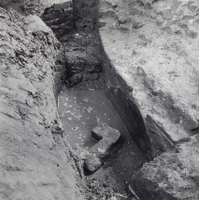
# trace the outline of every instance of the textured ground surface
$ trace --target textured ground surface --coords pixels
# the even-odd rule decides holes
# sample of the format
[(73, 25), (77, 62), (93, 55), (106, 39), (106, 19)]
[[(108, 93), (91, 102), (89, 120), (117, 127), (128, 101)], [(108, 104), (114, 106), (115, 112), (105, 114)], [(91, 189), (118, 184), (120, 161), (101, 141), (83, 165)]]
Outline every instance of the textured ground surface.
[(115, 68), (133, 89), (132, 94), (136, 101), (144, 117), (151, 115), (154, 120), (158, 122), (170, 136), (174, 142), (190, 135), (190, 129), (196, 128), (198, 124), (198, 72), (198, 52), (199, 50), (197, 44), (199, 39), (198, 34), (198, 5), (197, 1), (193, 2), (187, 1), (159, 1), (148, 6), (134, 1), (107, 1), (101, 0), (101, 6), (100, 21), (103, 27), (100, 30), (104, 47)]
[(56, 3), (61, 3), (71, 1), (69, 0), (17, 0), (19, 1), (13, 0), (1, 0), (0, 2), (0, 6), (6, 9), (8, 9), (12, 8), (24, 15), (24, 14), (26, 15), (31, 14), (35, 14), (39, 15), (43, 13), (44, 9), (47, 7), (49, 7)]
[(176, 149), (172, 151), (165, 153), (158, 157), (153, 161), (144, 165), (134, 178), (130, 185), (135, 190), (137, 195), (142, 199), (152, 200), (167, 199), (178, 199), (183, 200), (192, 199), (194, 200), (199, 199), (199, 172), (198, 168), (199, 162), (199, 150), (198, 152), (199, 135), (192, 137), (188, 142), (177, 145)]
[(40, 18), (35, 16), (23, 17), (14, 11), (7, 12), (0, 8), (0, 67), (0, 94), (1, 98), (0, 103), (0, 183), (0, 199), (32, 199), (62, 199), (66, 200), (77, 199), (84, 199), (81, 195), (75, 178), (77, 173), (74, 161), (69, 155), (70, 149), (64, 135), (62, 135), (61, 124), (58, 115), (53, 91), (55, 91), (54, 82), (54, 78), (58, 72), (54, 71), (56, 59), (61, 45), (53, 35), (51, 30), (42, 22)]
[[(199, 5), (197, 1), (187, 1), (175, 0), (163, 1), (163, 0), (151, 2), (138, 1), (100, 0), (100, 33), (105, 50), (111, 62), (117, 73), (121, 75), (132, 89), (131, 95), (134, 99), (139, 108), (144, 119), (149, 125), (154, 122), (154, 127), (161, 127), (159, 133), (163, 132), (167, 134), (169, 141), (172, 145), (180, 141), (184, 142), (176, 151), (166, 153), (156, 159), (150, 164), (145, 165), (136, 178), (138, 185), (133, 189), (137, 190), (141, 199), (161, 199), (165, 197), (167, 199), (198, 199), (198, 180), (190, 178), (198, 176), (197, 166), (199, 162), (197, 158), (198, 146), (198, 138), (191, 139), (192, 142), (186, 143), (186, 139), (198, 132), (199, 109), (198, 81), (198, 62), (199, 64), (198, 53), (199, 49), (197, 44), (199, 40), (198, 33), (198, 7)], [(158, 191), (157, 187), (150, 187), (152, 183), (157, 184), (164, 189), (162, 193)], [(139, 183), (143, 184), (142, 190), (138, 187)], [(146, 195), (143, 191), (150, 191)], [(151, 190), (154, 195), (149, 196)], [(162, 159), (165, 162), (158, 162)], [(165, 191), (169, 195), (163, 194)], [(156, 131), (155, 128), (150, 132)], [(191, 173), (195, 171), (194, 175)]]

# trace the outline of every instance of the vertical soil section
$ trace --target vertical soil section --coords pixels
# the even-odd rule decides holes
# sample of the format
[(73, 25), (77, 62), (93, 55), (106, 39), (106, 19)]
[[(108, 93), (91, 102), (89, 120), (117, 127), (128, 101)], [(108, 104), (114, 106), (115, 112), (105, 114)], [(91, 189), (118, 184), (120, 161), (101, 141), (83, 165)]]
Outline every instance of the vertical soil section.
[(62, 133), (61, 122), (57, 112), (57, 108), (54, 95), (60, 87), (60, 82), (55, 78), (59, 77), (56, 70), (56, 59), (61, 52), (61, 45), (54, 35), (50, 28), (46, 26), (42, 20), (37, 16), (24, 16), (13, 10), (8, 11), (0, 8), (0, 14), (1, 18), (0, 23), (1, 28), (0, 33), (0, 112), (0, 185), (0, 199), (8, 199), (12, 200), (19, 199), (24, 200), (47, 199), (74, 200), (85, 199), (80, 190), (77, 179), (75, 164), (70, 154), (71, 150), (66, 138)]

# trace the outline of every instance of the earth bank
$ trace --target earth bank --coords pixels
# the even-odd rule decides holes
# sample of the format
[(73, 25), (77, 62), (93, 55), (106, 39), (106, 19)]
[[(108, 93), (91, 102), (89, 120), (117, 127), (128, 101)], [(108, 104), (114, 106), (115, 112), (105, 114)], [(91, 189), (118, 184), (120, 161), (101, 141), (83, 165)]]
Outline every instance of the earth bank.
[(21, 15), (14, 10), (7, 11), (1, 8), (0, 10), (1, 16), (1, 31), (0, 35), (1, 39), (0, 55), (1, 69), (1, 87), (0, 91), (1, 95), (0, 113), (1, 119), (0, 125), (1, 135), (0, 143), (1, 149), (0, 160), (1, 176), (0, 183), (1, 187), (0, 194), (0, 199), (85, 199), (81, 193), (76, 179), (77, 175), (77, 171), (73, 157), (70, 155), (71, 150), (63, 133), (61, 122), (58, 115), (55, 99), (55, 95), (59, 88), (59, 79), (55, 79), (60, 75), (55, 69), (61, 65), (56, 65), (56, 61), (60, 62), (59, 58), (62, 51), (60, 42), (56, 39), (52, 32), (38, 16), (29, 16), (25, 17)]
[[(199, 161), (197, 152), (198, 144), (198, 66), (198, 7), (199, 5), (197, 1), (183, 1), (179, 0), (173, 1), (134, 1), (100, 0), (100, 6), (99, 19), (101, 40), (106, 54), (103, 59), (106, 66), (108, 77), (107, 85), (106, 89), (112, 98), (112, 102), (116, 104), (116, 109), (121, 116), (123, 116), (123, 111), (128, 108), (128, 104), (121, 109), (117, 102), (125, 96), (127, 101), (131, 99), (134, 104), (139, 110), (143, 120), (136, 120), (145, 124), (145, 129), (140, 130), (135, 133), (129, 131), (141, 149), (143, 140), (139, 141), (139, 138), (145, 138), (144, 143), (149, 145), (147, 149), (152, 158), (158, 156), (152, 161), (144, 165), (132, 180), (131, 187), (140, 199), (198, 199), (197, 166)], [(125, 114), (123, 120), (128, 129), (128, 118), (126, 121)], [(111, 73), (116, 73), (114, 78), (109, 78)], [(123, 85), (121, 79), (125, 80)], [(197, 174), (192, 175), (192, 171)], [(185, 176), (184, 170), (187, 172)]]

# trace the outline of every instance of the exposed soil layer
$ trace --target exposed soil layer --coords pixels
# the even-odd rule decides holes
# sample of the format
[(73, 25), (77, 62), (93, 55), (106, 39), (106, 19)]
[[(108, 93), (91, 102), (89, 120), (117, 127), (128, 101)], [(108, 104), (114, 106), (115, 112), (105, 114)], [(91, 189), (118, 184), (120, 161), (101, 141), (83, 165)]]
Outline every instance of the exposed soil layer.
[(198, 1), (189, 2), (179, 1), (158, 1), (151, 4), (144, 5), (137, 1), (112, 1), (100, 0), (100, 23), (104, 23), (100, 29), (100, 33), (105, 50), (110, 60), (110, 62), (116, 73), (123, 78), (131, 90), (129, 90), (130, 95), (134, 100), (146, 122), (148, 121), (147, 115), (151, 117), (167, 134), (174, 143), (184, 138), (192, 136), (195, 132), (191, 131), (198, 126), (198, 105), (198, 89), (197, 85), (198, 79), (198, 73), (197, 64), (199, 63), (197, 54), (198, 48), (195, 44), (198, 42), (198, 20), (197, 14), (198, 10), (194, 10), (192, 7), (198, 8)]
[(27, 15), (31, 14), (33, 15), (35, 14), (39, 16), (43, 13), (45, 8), (50, 7), (54, 4), (60, 4), (64, 2), (72, 2), (69, 0), (16, 0), (1, 0), (0, 3), (0, 7), (1, 7), (7, 10), (12, 9), (14, 9), (19, 13), (23, 15)]
[(73, 2), (69, 1), (61, 4), (54, 4), (51, 8), (46, 8), (44, 12), (41, 17), (44, 21), (53, 31), (62, 44), (64, 49), (65, 71), (62, 71), (64, 75), (65, 79), (64, 84), (69, 88), (73, 87), (73, 89), (100, 89), (104, 88), (104, 78), (102, 70), (101, 61), (101, 51), (99, 39), (97, 32), (97, 23), (98, 19), (97, 15), (98, 11), (97, 6), (98, 2), (91, 1), (84, 2), (78, 1)]

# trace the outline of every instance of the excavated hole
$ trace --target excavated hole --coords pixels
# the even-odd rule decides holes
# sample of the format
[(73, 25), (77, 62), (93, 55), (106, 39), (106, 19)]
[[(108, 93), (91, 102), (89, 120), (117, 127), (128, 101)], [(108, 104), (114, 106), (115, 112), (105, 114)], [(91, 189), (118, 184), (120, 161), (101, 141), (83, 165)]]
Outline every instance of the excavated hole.
[[(56, 36), (61, 42), (64, 49), (62, 60), (65, 59), (57, 67), (61, 69), (59, 77), (66, 78), (66, 82), (58, 96), (58, 107), (59, 115), (62, 121), (65, 136), (77, 155), (75, 159), (77, 170), (82, 178), (84, 179), (87, 186), (86, 193), (86, 198), (90, 200), (98, 199), (98, 200), (111, 198), (116, 199), (127, 199), (132, 197), (128, 190), (129, 183), (132, 177), (144, 163), (149, 160), (147, 155), (142, 153), (135, 143), (123, 124), (119, 117), (109, 102), (105, 94), (104, 83), (104, 74), (102, 70), (100, 54), (102, 54), (98, 36), (95, 30), (85, 30), (88, 26), (83, 26), (83, 30), (78, 31), (73, 29), (73, 13), (71, 4), (64, 4), (60, 6), (53, 5), (51, 8), (48, 8), (48, 12), (44, 12), (42, 18), (49, 27), (51, 27)], [(85, 157), (91, 147), (97, 143), (91, 136), (91, 129), (96, 126), (102, 121), (121, 132), (121, 137), (114, 147), (114, 149), (106, 159), (99, 169), (90, 175), (84, 176), (83, 169)], [(66, 6), (64, 13), (57, 8)], [(81, 23), (76, 24), (81, 30)], [(56, 16), (53, 15), (54, 11), (56, 11)], [(68, 24), (63, 26), (63, 23)]]

